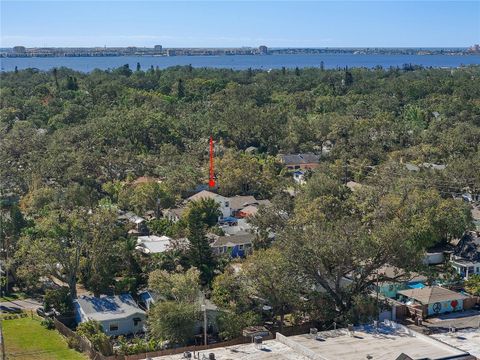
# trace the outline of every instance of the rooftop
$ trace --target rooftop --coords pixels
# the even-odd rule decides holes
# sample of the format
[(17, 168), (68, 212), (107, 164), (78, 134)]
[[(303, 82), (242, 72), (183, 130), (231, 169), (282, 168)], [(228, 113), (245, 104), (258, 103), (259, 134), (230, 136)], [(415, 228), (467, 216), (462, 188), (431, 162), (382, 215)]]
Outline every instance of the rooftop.
[(220, 195), (207, 190), (203, 190), (193, 195), (186, 200), (189, 201), (196, 201), (202, 199), (210, 198), (215, 199), (219, 197), (221, 198), (225, 198), (224, 197)]
[(138, 243), (137, 249), (145, 253), (161, 253), (169, 249), (172, 241), (171, 237), (163, 236), (149, 235), (151, 236), (139, 236), (137, 240), (137, 245)]
[(256, 214), (258, 212), (258, 208), (256, 206), (252, 205), (249, 205), (240, 210), (241, 213), (249, 216), (252, 215)]
[(457, 349), (437, 341), (427, 336), (414, 332), (403, 326), (396, 324), (395, 328), (380, 325), (377, 333), (372, 326), (365, 326), (355, 329), (353, 336), (349, 335), (348, 331), (343, 330), (320, 332), (320, 341), (313, 338), (309, 335), (300, 335), (287, 338), (287, 340), (295, 343), (315, 354), (322, 356), (317, 359), (328, 360), (338, 359), (347, 360), (369, 359), (396, 360), (402, 353), (414, 359), (461, 359), (460, 355), (466, 355), (465, 359), (468, 359), (468, 353)]
[(428, 287), (406, 290), (402, 290), (397, 293), (407, 297), (415, 300), (423, 304), (430, 304), (438, 302), (449, 301), (453, 300), (466, 299), (467, 296), (445, 288), (437, 286), (426, 286)]
[(279, 155), (283, 163), (286, 165), (304, 164), (319, 163), (320, 156), (312, 153), (305, 153), (303, 154), (287, 154)]
[(240, 235), (224, 236), (220, 236), (210, 245), (213, 247), (228, 246), (232, 247), (238, 245), (240, 245), (251, 244), (254, 237), (254, 235), (252, 234), (248, 234), (244, 235)]
[[(255, 359), (262, 360), (311, 360), (307, 357), (291, 351), (293, 350), (288, 346), (274, 340), (268, 340), (263, 343), (263, 349), (261, 350), (256, 348), (254, 344), (243, 344), (207, 350), (200, 352), (208, 357), (208, 353), (215, 353), (215, 360), (251, 360)], [(154, 360), (184, 360), (183, 353), (182, 354), (170, 355), (152, 358)]]
[[(357, 327), (352, 335), (346, 329), (319, 332), (317, 337), (310, 335), (301, 335), (288, 337), (278, 334), (276, 340), (268, 340), (263, 343), (263, 349), (256, 348), (254, 344), (245, 344), (206, 350), (204, 354), (214, 353), (216, 360), (268, 360), (272, 359), (305, 360), (348, 360), (369, 359), (396, 360), (403, 354), (415, 359), (445, 360), (450, 359), (472, 359), (468, 353), (424, 335), (412, 331), (401, 325), (395, 324), (391, 326), (382, 325), (376, 330), (371, 326)], [(183, 354), (178, 354), (154, 358), (158, 360), (178, 360), (183, 359)]]
[[(387, 279), (394, 279), (398, 278), (398, 282), (421, 282), (429, 280), (427, 277), (422, 275), (415, 272), (408, 272), (402, 269), (392, 266), (387, 265), (377, 270), (379, 277), (384, 278), (388, 278), (384, 280), (388, 281)], [(376, 278), (376, 274), (371, 276), (372, 278)]]
[(248, 205), (253, 204), (257, 204), (258, 202), (255, 198), (254, 196), (249, 196), (251, 195), (245, 196), (238, 196), (238, 195), (229, 198), (230, 207), (233, 209), (239, 209), (243, 208)]
[(480, 329), (469, 328), (469, 329), (458, 330), (454, 333), (443, 332), (441, 333), (430, 335), (434, 338), (445, 343), (456, 347), (462, 350), (466, 351), (480, 359)]
[(453, 255), (455, 256), (471, 262), (480, 262), (480, 237), (475, 232), (471, 232), (464, 235), (458, 243), (454, 250)]
[(145, 315), (144, 311), (140, 309), (131, 296), (132, 295), (124, 294), (123, 295), (95, 297), (91, 296), (82, 296), (76, 299), (75, 301), (78, 305), (83, 313), (88, 319), (101, 321), (113, 319), (125, 318), (135, 314), (141, 314)]

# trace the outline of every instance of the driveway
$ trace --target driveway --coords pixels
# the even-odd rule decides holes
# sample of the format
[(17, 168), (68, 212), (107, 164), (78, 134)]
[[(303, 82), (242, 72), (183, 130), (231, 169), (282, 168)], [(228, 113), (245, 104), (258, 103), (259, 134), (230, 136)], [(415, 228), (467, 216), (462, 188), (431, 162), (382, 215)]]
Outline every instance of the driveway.
[(36, 310), (37, 308), (42, 306), (42, 304), (36, 300), (32, 299), (24, 299), (22, 300), (17, 300), (5, 302), (0, 302), (0, 311), (4, 313), (9, 312), (17, 312), (20, 310)]
[(458, 329), (467, 328), (478, 328), (480, 324), (480, 311), (476, 310), (467, 310), (467, 311), (451, 313), (446, 315), (441, 315), (437, 317), (430, 318), (422, 324), (426, 326), (433, 328), (443, 328), (447, 329), (451, 327), (454, 327)]

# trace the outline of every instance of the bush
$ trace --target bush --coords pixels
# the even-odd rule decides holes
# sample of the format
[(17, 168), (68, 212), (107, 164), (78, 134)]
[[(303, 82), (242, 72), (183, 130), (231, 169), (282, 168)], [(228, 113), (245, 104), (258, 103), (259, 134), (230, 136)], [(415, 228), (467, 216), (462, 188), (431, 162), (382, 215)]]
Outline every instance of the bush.
[(67, 337), (67, 343), (68, 347), (77, 351), (80, 352), (82, 351), (81, 346), (80, 340), (77, 338), (72, 336), (68, 336), (70, 337)]
[(111, 355), (112, 349), (108, 336), (104, 333), (101, 325), (98, 321), (91, 320), (81, 323), (77, 328), (77, 334), (83, 336), (89, 340), (97, 351), (101, 353), (106, 356)]
[(41, 321), (41, 325), (48, 329), (54, 329), (55, 327), (54, 322), (51, 318), (47, 317)]

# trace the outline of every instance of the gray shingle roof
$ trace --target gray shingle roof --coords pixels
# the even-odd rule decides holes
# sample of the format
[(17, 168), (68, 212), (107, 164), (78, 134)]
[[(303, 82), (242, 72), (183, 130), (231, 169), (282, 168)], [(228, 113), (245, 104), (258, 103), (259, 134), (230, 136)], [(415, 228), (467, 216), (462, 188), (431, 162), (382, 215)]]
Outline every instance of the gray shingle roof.
[(75, 301), (79, 306), (84, 315), (89, 319), (101, 321), (125, 318), (135, 314), (141, 314), (145, 315), (145, 311), (141, 310), (130, 295), (124, 294), (125, 295), (95, 297), (91, 296), (83, 296), (76, 299)]
[(461, 239), (458, 244), (455, 248), (453, 254), (455, 256), (471, 262), (480, 262), (480, 236), (477, 236), (475, 233), (471, 232), (464, 235)]
[(304, 164), (319, 163), (320, 156), (312, 153), (305, 153), (303, 154), (286, 154), (280, 155), (282, 162), (286, 165)]
[(244, 235), (220, 236), (211, 244), (212, 247), (229, 246), (242, 245), (251, 244), (254, 237), (254, 235), (252, 234), (246, 234)]
[(258, 202), (254, 196), (234, 196), (229, 198), (230, 208), (233, 209), (241, 209), (251, 204), (259, 203)]

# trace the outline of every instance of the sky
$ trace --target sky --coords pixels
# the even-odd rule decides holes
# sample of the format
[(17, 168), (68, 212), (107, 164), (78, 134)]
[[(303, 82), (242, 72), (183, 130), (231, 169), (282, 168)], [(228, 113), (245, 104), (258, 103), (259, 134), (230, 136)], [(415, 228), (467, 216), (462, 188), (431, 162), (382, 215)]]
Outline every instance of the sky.
[(467, 47), (480, 42), (480, 1), (388, 0), (378, 1), (219, 1), (130, 1), (88, 1), (46, 1), (0, 0), (1, 20), (0, 48), (21, 45), (28, 47), (125, 46), (152, 46), (158, 44), (167, 47), (233, 47), (265, 45), (269, 47)]

